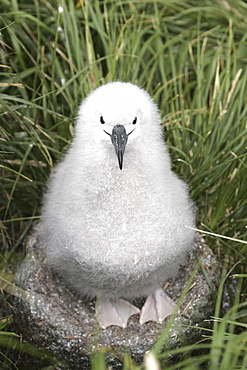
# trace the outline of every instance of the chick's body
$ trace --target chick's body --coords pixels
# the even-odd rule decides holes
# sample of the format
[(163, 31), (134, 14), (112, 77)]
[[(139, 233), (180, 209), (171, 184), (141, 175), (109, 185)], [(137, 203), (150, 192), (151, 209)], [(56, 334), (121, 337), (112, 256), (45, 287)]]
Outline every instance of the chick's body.
[[(156, 106), (146, 92), (129, 83), (116, 82), (102, 86), (90, 94), (80, 107), (74, 139), (69, 150), (52, 175), (44, 201), (41, 223), (39, 229), (39, 237), (46, 254), (48, 263), (65, 281), (72, 289), (81, 295), (94, 297), (100, 289), (106, 298), (131, 298), (149, 295), (169, 278), (176, 275), (180, 265), (184, 262), (187, 251), (191, 249), (194, 235), (193, 231), (185, 226), (194, 227), (194, 207), (189, 199), (186, 185), (171, 170), (170, 158), (162, 137), (159, 114)], [(120, 170), (112, 143), (109, 137), (115, 125), (125, 126), (128, 141), (124, 153), (123, 169)]]

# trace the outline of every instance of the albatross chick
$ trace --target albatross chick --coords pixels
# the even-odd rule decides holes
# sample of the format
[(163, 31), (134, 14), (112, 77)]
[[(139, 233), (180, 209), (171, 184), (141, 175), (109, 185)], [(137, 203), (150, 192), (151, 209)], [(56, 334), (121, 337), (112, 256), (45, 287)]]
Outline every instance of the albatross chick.
[[(168, 278), (175, 277), (188, 252), (193, 246), (194, 232), (185, 226), (195, 227), (195, 214), (193, 204), (189, 198), (187, 186), (171, 170), (171, 163), (167, 148), (162, 137), (161, 120), (157, 107), (147, 92), (130, 83), (114, 82), (102, 86), (91, 93), (82, 103), (79, 109), (74, 139), (69, 149), (51, 176), (45, 196), (38, 233), (40, 246), (44, 249), (48, 264), (52, 270), (62, 277), (66, 284), (80, 296), (95, 297), (100, 293), (101, 299), (96, 308), (97, 318), (102, 329), (114, 324), (125, 328), (130, 316), (140, 313), (140, 324), (152, 320), (161, 321), (173, 312), (175, 305), (161, 288)], [(139, 297), (148, 297), (141, 311), (126, 300)]]

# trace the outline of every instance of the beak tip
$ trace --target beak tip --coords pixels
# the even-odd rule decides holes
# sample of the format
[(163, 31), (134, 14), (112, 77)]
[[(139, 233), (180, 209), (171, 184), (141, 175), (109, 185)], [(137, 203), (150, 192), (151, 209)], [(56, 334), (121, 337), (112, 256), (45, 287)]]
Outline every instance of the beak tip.
[(119, 150), (117, 154), (118, 158), (118, 162), (120, 170), (122, 170), (123, 164), (123, 152), (121, 149), (120, 152)]

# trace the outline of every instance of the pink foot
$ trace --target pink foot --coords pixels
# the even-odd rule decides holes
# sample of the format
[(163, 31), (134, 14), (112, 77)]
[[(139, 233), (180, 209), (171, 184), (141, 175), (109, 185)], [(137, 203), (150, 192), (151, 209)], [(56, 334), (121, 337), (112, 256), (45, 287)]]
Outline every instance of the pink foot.
[(174, 312), (175, 306), (174, 302), (171, 300), (161, 288), (160, 288), (155, 291), (155, 292), (148, 296), (144, 305), (142, 308), (139, 321), (141, 325), (146, 322), (151, 321), (159, 321), (159, 322), (163, 321), (166, 317), (170, 315)]
[(109, 326), (114, 325), (124, 328), (128, 325), (127, 324), (128, 320), (132, 315), (140, 313), (140, 310), (136, 307), (132, 305), (127, 301), (120, 299), (115, 300), (113, 299), (103, 299), (100, 303), (96, 308), (96, 315), (101, 328), (105, 329)]

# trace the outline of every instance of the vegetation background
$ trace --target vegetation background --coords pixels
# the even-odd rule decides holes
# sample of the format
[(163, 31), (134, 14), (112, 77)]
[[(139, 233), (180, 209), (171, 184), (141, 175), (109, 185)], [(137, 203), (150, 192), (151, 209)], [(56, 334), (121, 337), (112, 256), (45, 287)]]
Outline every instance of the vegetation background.
[[(235, 274), (238, 286), (233, 309), (226, 317), (220, 318), (221, 289), (215, 307), (215, 320), (211, 332), (207, 334), (207, 353), (166, 368), (197, 369), (201, 367), (213, 369), (247, 369), (246, 345), (247, 339), (246, 275), (247, 267), (246, 256), (247, 232), (246, 223), (247, 165), (246, 161), (247, 107), (247, 6), (246, 1), (234, 0), (191, 0), (187, 1), (167, 0), (132, 1), (114, 0), (70, 0), (0, 0), (0, 137), (1, 197), (1, 288), (5, 281), (13, 279), (16, 264), (25, 255), (25, 241), (39, 215), (44, 185), (55, 164), (67, 148), (73, 135), (73, 127), (79, 104), (93, 88), (108, 82), (117, 80), (134, 82), (148, 91), (160, 108), (165, 136), (172, 158), (174, 171), (190, 184), (191, 195), (198, 205), (198, 227), (203, 231), (215, 234), (206, 235), (207, 242), (224, 263), (226, 276)], [(20, 349), (21, 338), (15, 337), (14, 332), (8, 332), (11, 322), (11, 317), (2, 317), (0, 324), (0, 345), (8, 349), (1, 352), (1, 367), (18, 369), (18, 357), (15, 362), (11, 359), (12, 347)], [(1, 305), (6, 305), (6, 293), (2, 292)], [(157, 348), (153, 350), (158, 359), (162, 358)], [(189, 352), (189, 348), (182, 348), (181, 353)], [(103, 370), (105, 361), (100, 357), (101, 365)], [(126, 362), (125, 369), (130, 368)]]

